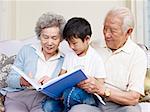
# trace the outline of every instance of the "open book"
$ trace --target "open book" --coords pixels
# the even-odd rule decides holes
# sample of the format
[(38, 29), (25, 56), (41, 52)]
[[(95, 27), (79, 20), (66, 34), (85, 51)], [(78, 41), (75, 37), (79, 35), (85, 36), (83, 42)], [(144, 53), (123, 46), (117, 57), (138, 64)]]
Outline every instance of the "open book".
[[(77, 69), (71, 72), (69, 72), (65, 74), (64, 74), (52, 79), (46, 83), (42, 85), (37, 82), (37, 81), (30, 77), (18, 68), (16, 66), (12, 65), (12, 68), (17, 72), (23, 77), (24, 77), (24, 79), (28, 81), (33, 87), (34, 88), (38, 91), (40, 91), (45, 94), (52, 98), (57, 98), (61, 97), (62, 94), (65, 89), (75, 86), (75, 85), (84, 80), (88, 78), (87, 77), (83, 71), (84, 70), (78, 69)], [(105, 103), (102, 99), (98, 94), (94, 93), (94, 95), (96, 95), (100, 102), (105, 105)]]
[(64, 74), (52, 79), (46, 83), (42, 85), (37, 82), (37, 81), (30, 77), (18, 68), (16, 66), (12, 65), (12, 68), (17, 72), (23, 77), (24, 77), (24, 79), (28, 81), (33, 87), (34, 88), (38, 91), (40, 91), (45, 94), (49, 96), (50, 97), (54, 98), (58, 98), (61, 97), (62, 92), (66, 89), (74, 86), (81, 81), (85, 80), (86, 78), (87, 80), (87, 77), (81, 69), (77, 69), (71, 72), (69, 72), (65, 74)]

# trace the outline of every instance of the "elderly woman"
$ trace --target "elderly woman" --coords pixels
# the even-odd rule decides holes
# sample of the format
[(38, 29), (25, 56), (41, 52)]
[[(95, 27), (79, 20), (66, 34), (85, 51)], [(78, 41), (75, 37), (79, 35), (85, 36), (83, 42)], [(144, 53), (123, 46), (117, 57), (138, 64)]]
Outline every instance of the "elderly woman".
[[(56, 77), (60, 71), (63, 60), (63, 54), (59, 51), (58, 47), (62, 39), (62, 32), (65, 24), (65, 20), (64, 19), (61, 15), (46, 13), (41, 16), (37, 22), (35, 29), (36, 34), (38, 38), (40, 41), (40, 43), (30, 44), (31, 45), (26, 45), (22, 48), (18, 54), (14, 64), (16, 66), (26, 73), (27, 74), (42, 84), (45, 83), (52, 78)], [(7, 89), (8, 93), (6, 95), (4, 104), (5, 106), (5, 112), (43, 112), (42, 106), (42, 102), (46, 99), (46, 95), (36, 91), (36, 90), (32, 88), (28, 88), (31, 86), (26, 80), (13, 70), (12, 70), (7, 80), (8, 86), (9, 86)]]

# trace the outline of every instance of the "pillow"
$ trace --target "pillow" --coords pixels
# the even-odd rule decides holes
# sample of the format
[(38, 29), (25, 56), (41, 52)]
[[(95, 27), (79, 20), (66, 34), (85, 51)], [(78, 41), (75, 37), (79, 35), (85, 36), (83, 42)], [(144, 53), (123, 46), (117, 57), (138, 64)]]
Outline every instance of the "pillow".
[(16, 57), (16, 55), (15, 55), (8, 57), (8, 56), (4, 54), (0, 54), (0, 88), (7, 87), (7, 83), (5, 82), (7, 79), (7, 77), (11, 69), (11, 65), (12, 65)]
[(150, 102), (150, 68), (148, 68), (147, 71), (144, 85), (145, 91), (145, 96), (141, 96), (140, 101), (141, 102)]
[(146, 46), (142, 44), (138, 44), (145, 52), (147, 56), (147, 62), (148, 60), (147, 67), (147, 71), (145, 79), (144, 86), (145, 92), (144, 90), (145, 95), (140, 97), (140, 102), (150, 102), (150, 51)]

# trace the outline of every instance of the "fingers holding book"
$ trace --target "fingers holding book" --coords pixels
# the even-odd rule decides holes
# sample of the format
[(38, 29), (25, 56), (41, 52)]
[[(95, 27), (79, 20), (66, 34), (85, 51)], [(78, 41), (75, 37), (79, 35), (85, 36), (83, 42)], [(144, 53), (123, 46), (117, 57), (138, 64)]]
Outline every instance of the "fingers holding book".
[[(20, 85), (26, 87), (30, 87), (32, 85), (21, 76), (20, 79)], [(32, 74), (31, 72), (27, 75), (31, 78), (32, 78)]]
[(30, 87), (32, 85), (22, 77), (20, 77), (20, 85), (26, 87)]
[(46, 75), (41, 78), (39, 78), (41, 79), (37, 82), (42, 85), (49, 81), (51, 78), (48, 76)]

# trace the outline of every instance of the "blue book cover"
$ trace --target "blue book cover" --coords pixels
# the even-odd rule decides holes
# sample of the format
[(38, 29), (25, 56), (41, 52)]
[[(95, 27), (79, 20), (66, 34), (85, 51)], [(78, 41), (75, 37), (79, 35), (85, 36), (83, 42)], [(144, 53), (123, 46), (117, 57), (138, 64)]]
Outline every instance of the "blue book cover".
[(63, 91), (66, 89), (74, 86), (80, 82), (86, 79), (87, 79), (87, 77), (81, 69), (80, 69), (78, 70), (77, 70), (67, 75), (59, 80), (58, 80), (55, 82), (43, 88), (42, 89), (41, 91), (45, 94), (53, 98), (56, 98), (61, 97)]
[(87, 77), (83, 71), (84, 70), (78, 69), (77, 69), (73, 71), (67, 73), (59, 76), (55, 78), (52, 79), (46, 83), (42, 85), (40, 84), (33, 78), (29, 76), (22, 71), (20, 69), (13, 65), (12, 68), (22, 76), (26, 80), (32, 85), (32, 87), (38, 91), (40, 91), (45, 94), (52, 98), (57, 98), (61, 97), (62, 94), (65, 89), (75, 86), (75, 85), (84, 80), (88, 78)]

